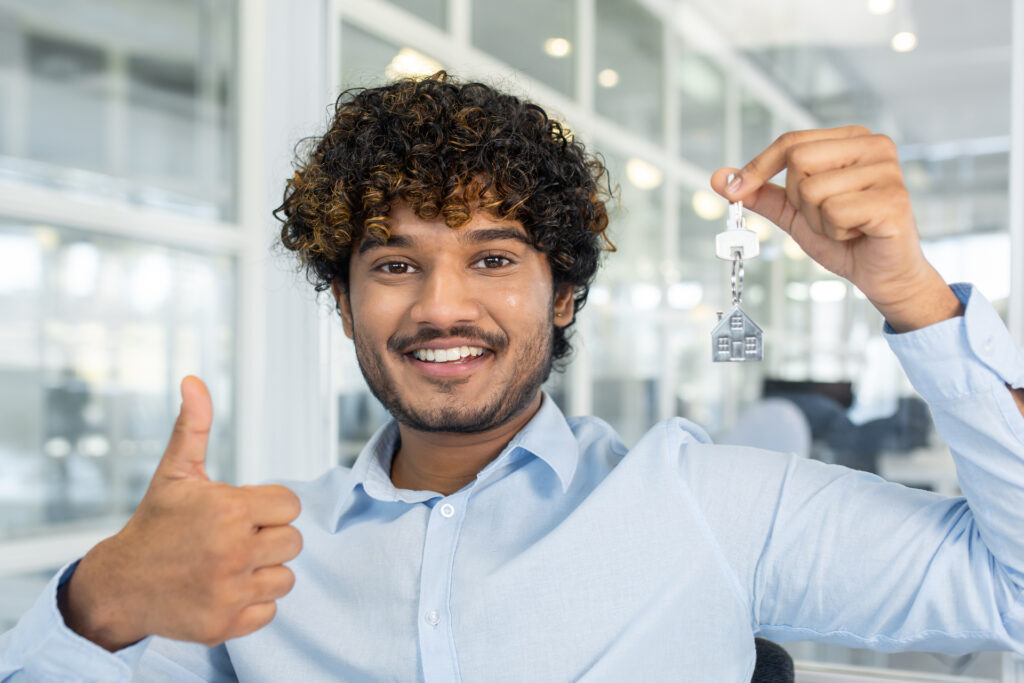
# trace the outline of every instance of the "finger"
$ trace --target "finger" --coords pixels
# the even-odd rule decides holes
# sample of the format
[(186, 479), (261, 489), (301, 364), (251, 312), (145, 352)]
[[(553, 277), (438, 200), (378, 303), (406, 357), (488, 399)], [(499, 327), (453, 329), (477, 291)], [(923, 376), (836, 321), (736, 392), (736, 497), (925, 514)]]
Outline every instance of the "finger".
[(254, 525), (260, 527), (285, 525), (289, 524), (297, 518), (301, 511), (301, 504), (298, 497), (289, 489), (280, 485), (261, 485), (259, 486), (245, 486), (241, 487), (246, 493), (246, 499), (250, 514), (250, 518)]
[(849, 170), (853, 171), (864, 166), (875, 166), (880, 163), (890, 162), (898, 166), (898, 156), (896, 146), (889, 137), (882, 135), (874, 135), (865, 137), (817, 141), (795, 145), (788, 151), (786, 181), (787, 193), (790, 201), (802, 212), (804, 205), (798, 190), (803, 181), (823, 173)]
[(180, 478), (192, 476), (207, 478), (205, 467), (206, 452), (213, 415), (212, 401), (207, 388), (201, 380), (194, 376), (186, 376), (181, 383), (182, 402), (179, 415), (175, 423), (169, 443), (158, 467), (158, 473), (171, 478)]
[(255, 568), (280, 565), (293, 559), (301, 552), (303, 544), (301, 533), (291, 525), (285, 526), (273, 526), (261, 528), (255, 535), (252, 548), (253, 556), (251, 566)]
[(257, 604), (276, 600), (288, 594), (294, 586), (295, 576), (290, 568), (278, 565), (276, 566), (259, 568), (252, 573), (249, 584), (250, 590), (250, 603)]
[[(843, 241), (855, 238), (863, 234), (875, 237), (886, 237), (894, 235), (897, 231), (896, 224), (888, 220), (894, 214), (909, 208), (909, 199), (901, 188), (890, 186), (830, 196), (821, 205), (822, 218), (826, 235), (834, 240)], [(884, 230), (887, 225), (894, 225), (891, 231)]]
[[(760, 154), (739, 170), (728, 168), (720, 168), (712, 175), (711, 184), (713, 189), (731, 201), (748, 201), (749, 194), (754, 192), (786, 167), (789, 151), (795, 146), (816, 141), (860, 137), (872, 134), (870, 130), (861, 126), (848, 126), (837, 128), (791, 132), (781, 136)], [(727, 180), (730, 175), (734, 175), (731, 181)]]
[(814, 231), (820, 234), (826, 234), (827, 230), (821, 215), (821, 204), (831, 197), (877, 188), (892, 187), (900, 189), (905, 188), (899, 162), (887, 160), (866, 165), (859, 165), (825, 171), (799, 179), (797, 173), (787, 177), (787, 198), (793, 203), (792, 197), (796, 194), (796, 205)]
[(234, 626), (230, 632), (230, 638), (235, 638), (246, 635), (258, 630), (271, 623), (276, 614), (277, 608), (276, 603), (271, 601), (249, 605), (239, 612), (235, 620)]

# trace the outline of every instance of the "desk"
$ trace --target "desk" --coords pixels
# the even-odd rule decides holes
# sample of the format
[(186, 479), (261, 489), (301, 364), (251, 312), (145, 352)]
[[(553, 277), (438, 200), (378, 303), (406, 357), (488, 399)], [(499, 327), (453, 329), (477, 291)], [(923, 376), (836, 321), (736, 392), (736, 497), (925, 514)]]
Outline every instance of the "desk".
[(878, 474), (887, 480), (911, 486), (926, 488), (947, 496), (959, 496), (961, 493), (957, 479), (955, 465), (948, 449), (943, 446), (917, 449), (908, 453), (884, 452), (878, 455)]

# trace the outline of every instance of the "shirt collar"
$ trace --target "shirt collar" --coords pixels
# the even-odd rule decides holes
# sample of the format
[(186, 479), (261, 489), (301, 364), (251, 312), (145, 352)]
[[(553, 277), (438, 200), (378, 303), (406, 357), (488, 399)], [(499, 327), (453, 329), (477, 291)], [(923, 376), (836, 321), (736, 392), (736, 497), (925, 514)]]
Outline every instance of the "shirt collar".
[[(547, 464), (558, 477), (564, 494), (572, 481), (579, 461), (579, 446), (574, 433), (557, 405), (547, 393), (543, 392), (541, 406), (535, 415), (513, 438), (500, 454), (477, 475), (478, 480), (502, 468), (515, 453), (524, 451), (537, 457)], [(349, 486), (340, 494), (334, 518), (337, 522), (352, 502), (354, 491), (361, 486), (370, 497), (383, 501), (422, 502), (438, 497), (437, 493), (429, 491), (414, 491), (396, 488), (390, 480), (390, 465), (399, 440), (398, 423), (393, 418), (377, 430), (364, 447), (352, 467)]]

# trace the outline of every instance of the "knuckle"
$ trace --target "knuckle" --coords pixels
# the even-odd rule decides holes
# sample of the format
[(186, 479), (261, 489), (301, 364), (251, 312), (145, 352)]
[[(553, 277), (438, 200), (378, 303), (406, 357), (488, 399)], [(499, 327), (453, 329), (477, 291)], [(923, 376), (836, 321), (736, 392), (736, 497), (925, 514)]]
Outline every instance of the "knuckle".
[(819, 185), (812, 176), (801, 181), (797, 187), (798, 196), (803, 204), (816, 205), (822, 202)]
[(874, 142), (881, 150), (890, 155), (895, 156), (897, 153), (897, 146), (894, 140), (886, 134), (876, 134), (872, 136)]
[(829, 225), (833, 225), (838, 218), (838, 202), (836, 197), (828, 197), (821, 202), (820, 207), (820, 211), (822, 216)]
[(868, 127), (861, 125), (850, 125), (844, 129), (853, 136), (868, 136), (872, 135), (872, 131)]
[(780, 135), (776, 140), (775, 144), (787, 148), (797, 144), (802, 139), (798, 131), (789, 131)]

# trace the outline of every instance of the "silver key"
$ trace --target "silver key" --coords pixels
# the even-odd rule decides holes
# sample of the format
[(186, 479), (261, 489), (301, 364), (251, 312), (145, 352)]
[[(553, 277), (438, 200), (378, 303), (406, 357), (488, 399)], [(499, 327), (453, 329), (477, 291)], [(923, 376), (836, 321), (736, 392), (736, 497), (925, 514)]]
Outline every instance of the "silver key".
[(732, 261), (731, 285), (733, 306), (727, 315), (718, 312), (718, 322), (712, 333), (712, 362), (736, 362), (759, 361), (763, 359), (763, 332), (741, 308), (744, 273), (744, 259), (756, 257), (759, 252), (759, 243), (755, 233), (745, 229), (741, 202), (730, 203), (726, 231), (716, 236), (716, 254), (719, 258)]
[(717, 235), (715, 245), (717, 257), (723, 260), (732, 260), (738, 251), (741, 258), (748, 260), (759, 256), (759, 241), (755, 232), (745, 229), (745, 221), (742, 211), (742, 202), (730, 203), (726, 230)]

